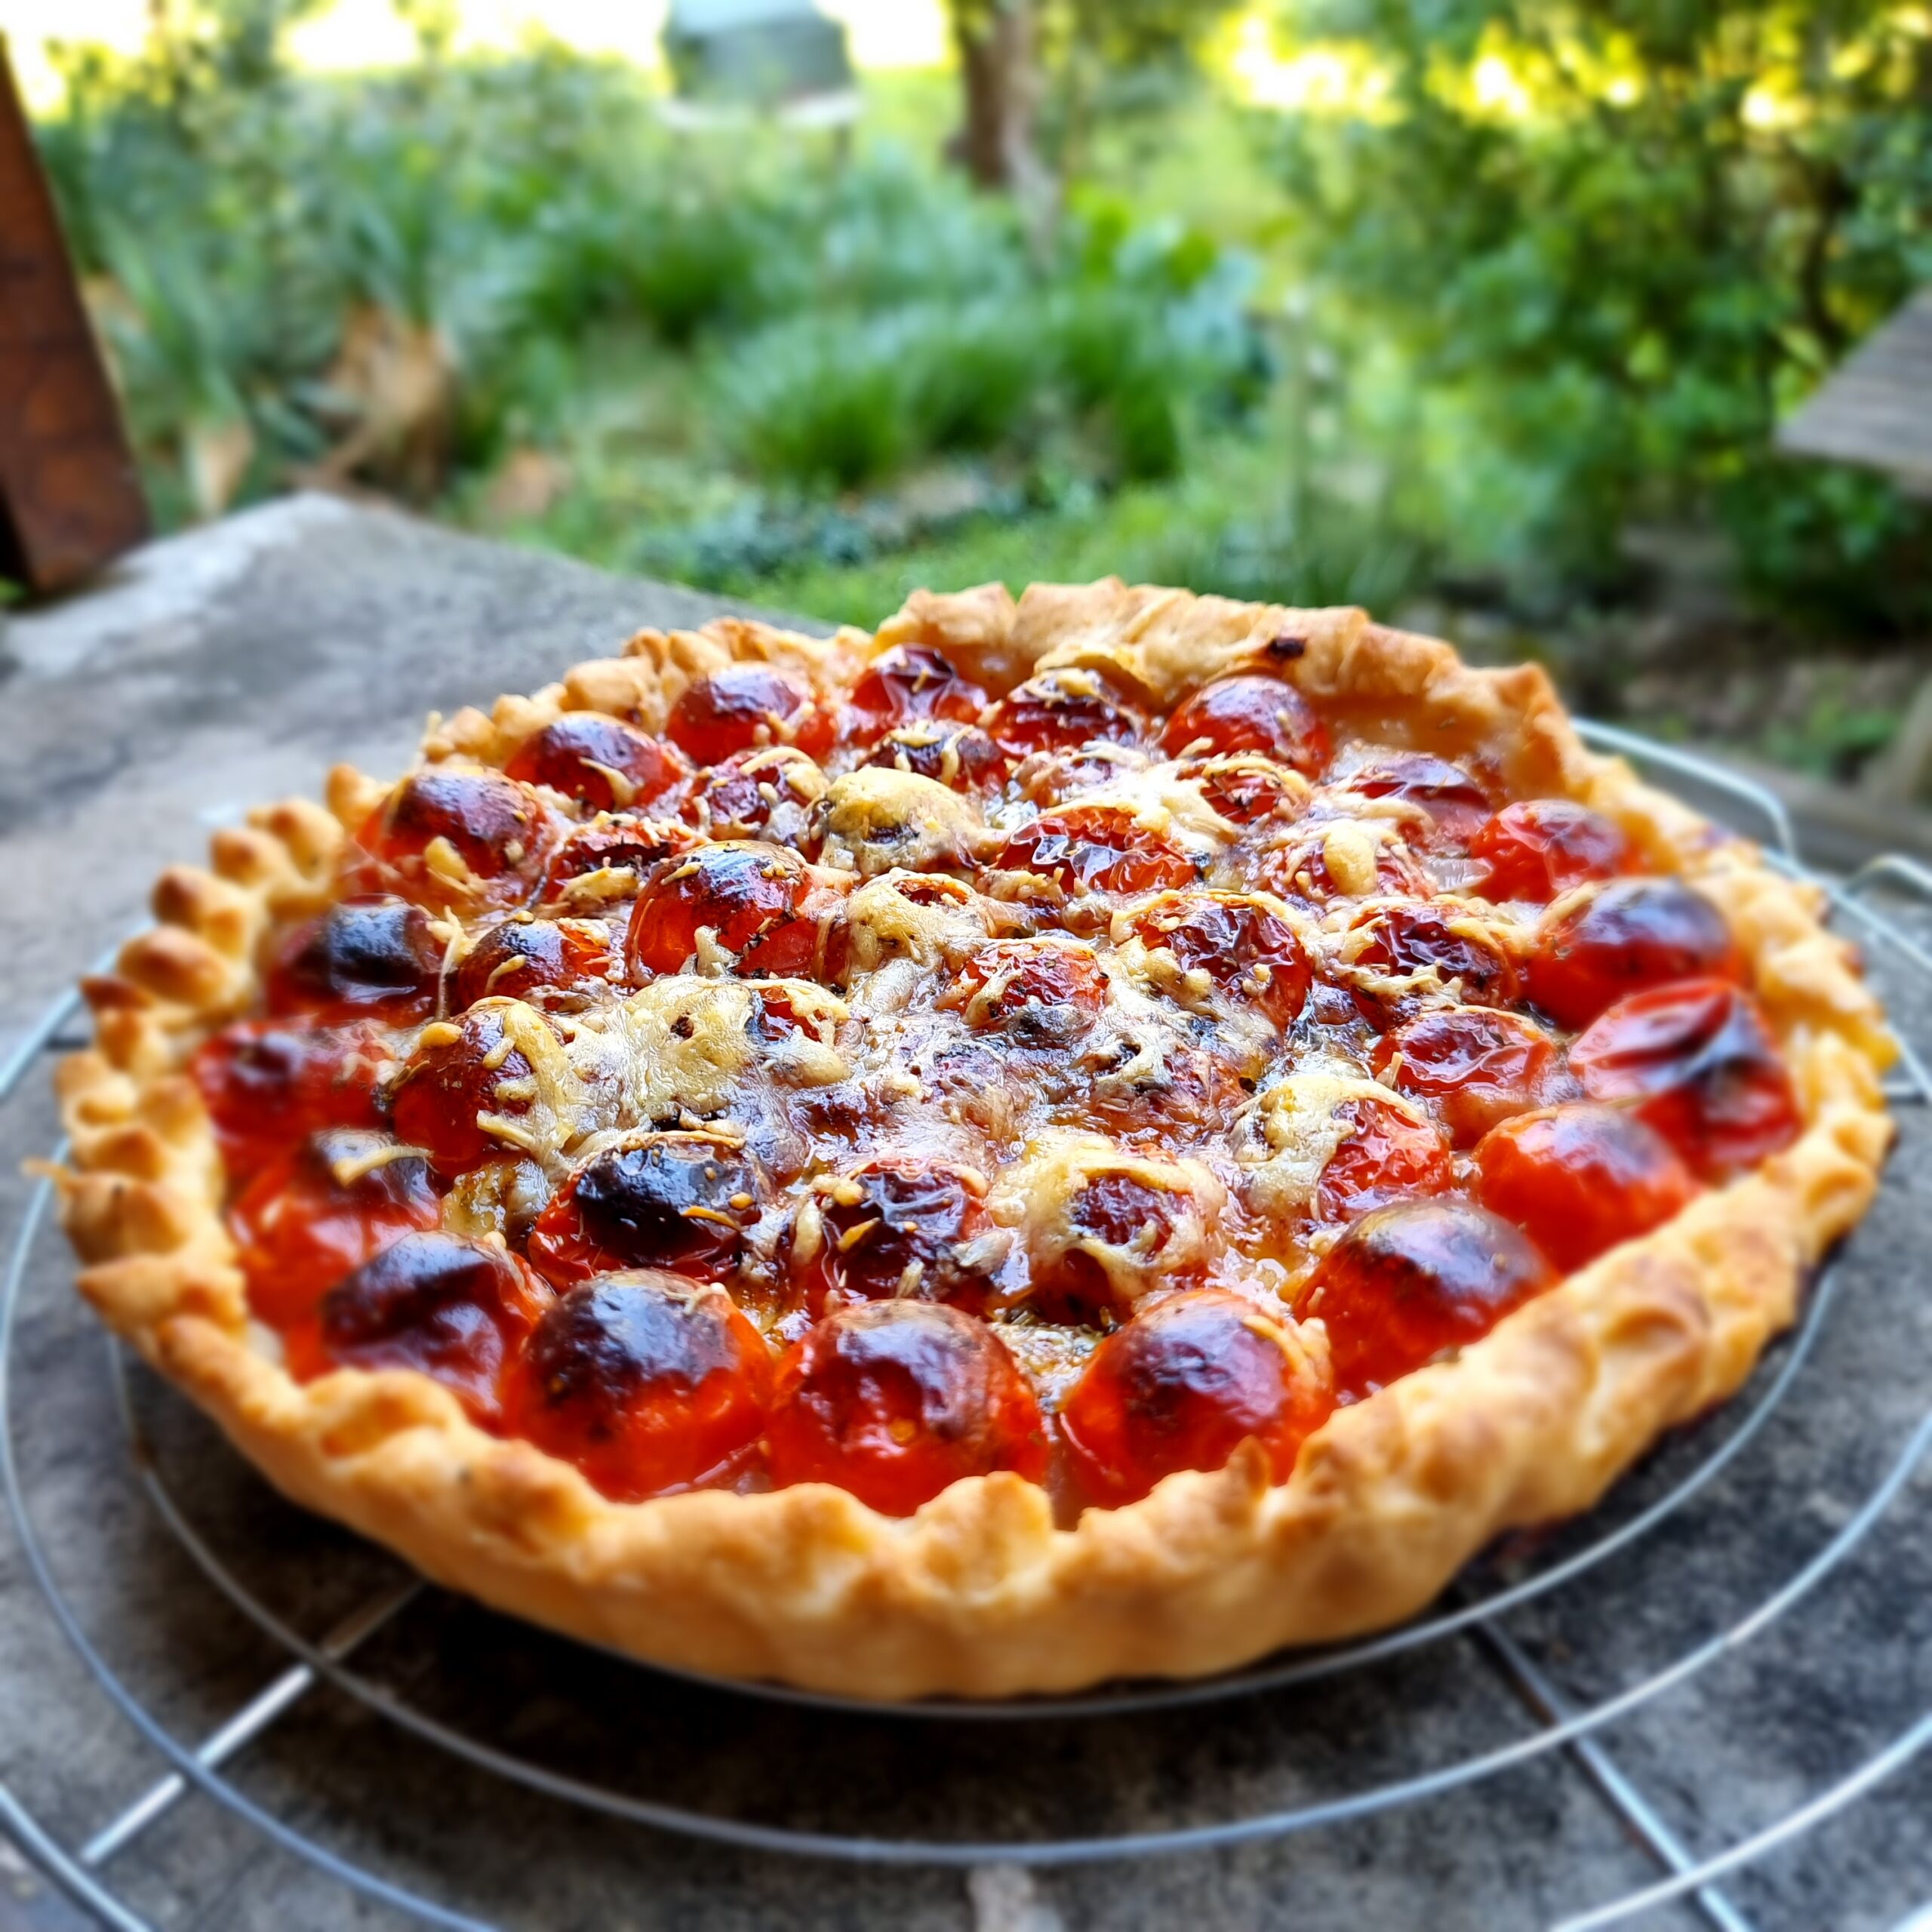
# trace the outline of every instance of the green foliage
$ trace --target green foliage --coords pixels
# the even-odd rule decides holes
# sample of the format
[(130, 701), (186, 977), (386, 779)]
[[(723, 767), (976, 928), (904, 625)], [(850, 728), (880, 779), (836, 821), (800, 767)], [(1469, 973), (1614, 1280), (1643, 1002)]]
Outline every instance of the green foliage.
[(1296, 39), (1352, 47), (1387, 83), (1380, 106), (1358, 117), (1297, 116), (1278, 147), (1283, 177), (1300, 213), (1295, 245), (1321, 293), (1324, 326), (1352, 357), (1372, 335), (1400, 357), (1400, 381), (1422, 398), (1431, 486), (1456, 550), (1475, 565), (1503, 569), (1544, 604), (1628, 581), (1623, 537), (1632, 524), (1715, 523), (1732, 536), (1746, 586), (1785, 608), (1844, 611), (1856, 599), (1866, 620), (1903, 626), (1932, 611), (1927, 521), (1882, 485), (1774, 462), (1767, 452), (1777, 419), (1932, 265), (1932, 40), (1884, 0), (1620, 0), (1601, 8), (1548, 0), (1292, 0), (1284, 11)]

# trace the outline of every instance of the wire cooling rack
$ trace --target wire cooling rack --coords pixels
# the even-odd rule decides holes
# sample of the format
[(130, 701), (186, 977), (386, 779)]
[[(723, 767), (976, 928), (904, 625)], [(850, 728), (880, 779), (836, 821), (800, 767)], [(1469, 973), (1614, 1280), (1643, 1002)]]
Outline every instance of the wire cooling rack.
[[(1740, 1601), (1704, 1617), (1618, 1687), (1580, 1700), (1560, 1687), (1503, 1620), (1550, 1604), (1582, 1580), (1605, 1589), (1693, 1510), (1747, 1479), (1769, 1426), (1806, 1373), (1840, 1300), (1841, 1264), (1828, 1265), (1812, 1287), (1801, 1321), (1734, 1401), (1673, 1443), (1583, 1522), (1543, 1539), (1518, 1539), (1473, 1566), (1435, 1611), (1394, 1632), (1190, 1684), (1121, 1684), (1077, 1697), (880, 1708), (773, 1687), (699, 1684), (510, 1626), (520, 1711), (535, 1688), (571, 1712), (561, 1735), (528, 1743), (526, 1727), (486, 1705), (455, 1710), (436, 1688), (466, 1674), (422, 1667), (496, 1623), (320, 1524), (309, 1594), (261, 1570), (235, 1497), (254, 1479), (118, 1345), (108, 1344), (107, 1370), (136, 1486), (194, 1565), (287, 1659), (256, 1693), (200, 1735), (186, 1733), (126, 1660), (51, 1544), (57, 1506), (36, 1493), (38, 1413), (17, 1366), (22, 1305), (56, 1240), (46, 1183), (29, 1197), (0, 1279), (0, 1481), (24, 1561), (52, 1620), (95, 1681), (105, 1704), (162, 1763), (159, 1777), (78, 1842), (63, 1842), (0, 1783), (0, 1824), (78, 1904), (125, 1932), (146, 1927), (114, 1882), (150, 1832), (184, 1798), (198, 1792), (246, 1828), (355, 1892), (423, 1921), (469, 1929), (488, 1921), (325, 1839), (296, 1807), (250, 1795), (226, 1767), (326, 1684), (387, 1724), (488, 1774), (605, 1819), (746, 1850), (883, 1866), (1063, 1866), (1226, 1847), (1352, 1825), (1559, 1757), (1573, 1766), (1655, 1867), (1655, 1879), (1564, 1920), (1567, 1932), (1611, 1924), (1676, 1901), (1722, 1932), (1751, 1932), (1755, 1923), (1724, 1884), (1848, 1809), (1932, 1744), (1932, 1711), (1920, 1714), (1758, 1827), (1694, 1852), (1611, 1747), (1616, 1727), (1706, 1681), (1835, 1583), (1876, 1540), (1903, 1536), (1912, 1482), (1932, 1444), (1932, 1413), (1920, 1404), (1902, 1442), (1887, 1443), (1826, 1534)], [(1282, 1802), (1253, 1801), (1266, 1781), (1238, 1767), (1157, 1822), (1136, 1814), (1055, 1830), (1052, 1804), (1001, 1802), (1020, 1758), (1088, 1727), (1263, 1710), (1321, 1693), (1357, 1712), (1416, 1694), (1404, 1673), (1454, 1641), (1475, 1646), (1509, 1686), (1527, 1725), (1426, 1755), (1390, 1726), (1374, 1743), (1334, 1752)], [(944, 1802), (903, 1810), (861, 1803), (862, 1830), (816, 1793), (787, 1808), (771, 1804), (744, 1765), (710, 1779), (719, 1802), (693, 1804), (682, 1780), (643, 1789), (608, 1735), (640, 1721), (669, 1730), (674, 1755), (734, 1730), (730, 1713), (754, 1702), (793, 1707), (804, 1741), (853, 1727), (887, 1765), (970, 1764), (964, 1786), (985, 1823)], [(1861, 942), (1903, 1028), (1932, 1016), (1932, 956), (1873, 900), (1932, 900), (1932, 872), (1894, 857), (1825, 887), (1837, 922)], [(1801, 872), (1793, 826), (1776, 797), (1717, 766), (1606, 727), (1586, 734), (1762, 841), (1778, 864)], [(78, 999), (57, 1004), (0, 1071), (0, 1108), (10, 1106), (72, 1038)], [(1909, 1043), (1890, 1091), (1908, 1130), (1932, 1116), (1932, 1077)], [(345, 1575), (361, 1589), (317, 1638), (301, 1634), (316, 1603), (339, 1603)], [(1910, 1673), (1900, 1669), (1892, 1717), (1909, 1712)], [(1274, 1733), (1303, 1749), (1307, 1727)], [(896, 1727), (915, 1747), (881, 1742)]]

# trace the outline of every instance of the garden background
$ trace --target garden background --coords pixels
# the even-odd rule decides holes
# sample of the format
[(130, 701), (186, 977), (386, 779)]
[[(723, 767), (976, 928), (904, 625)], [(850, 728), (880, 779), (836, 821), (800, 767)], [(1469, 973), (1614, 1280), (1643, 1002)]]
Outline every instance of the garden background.
[(1932, 509), (1879, 475), (1777, 454), (1777, 423), (1932, 272), (1932, 5), (1832, 0), (845, 0), (863, 110), (850, 131), (667, 118), (656, 8), (548, 5), (540, 27), (505, 0), (10, 1), (42, 145), (162, 521), (175, 526), (303, 485), (381, 494), (444, 521), (828, 619), (873, 624), (914, 587), (1120, 574), (1293, 602), (1357, 601), (1489, 657), (1539, 655), (1586, 708), (1846, 779), (1890, 737), (1932, 660)]

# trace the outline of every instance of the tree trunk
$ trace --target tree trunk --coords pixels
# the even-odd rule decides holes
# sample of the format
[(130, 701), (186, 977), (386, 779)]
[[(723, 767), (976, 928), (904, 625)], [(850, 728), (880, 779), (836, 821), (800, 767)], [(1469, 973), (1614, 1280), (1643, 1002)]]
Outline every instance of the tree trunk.
[(977, 185), (988, 189), (1004, 189), (1032, 201), (1051, 185), (1034, 141), (1038, 88), (1034, 43), (1034, 0), (955, 0), (952, 11), (964, 88), (964, 123), (956, 143), (956, 153)]

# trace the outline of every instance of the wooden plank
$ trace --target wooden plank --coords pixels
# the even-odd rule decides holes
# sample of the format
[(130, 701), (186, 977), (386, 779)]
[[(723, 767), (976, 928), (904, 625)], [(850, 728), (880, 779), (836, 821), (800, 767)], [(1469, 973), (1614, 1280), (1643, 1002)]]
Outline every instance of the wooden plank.
[(1789, 453), (1839, 460), (1884, 470), (1915, 493), (1932, 492), (1932, 290), (1921, 290), (1875, 333), (1779, 428), (1778, 445)]
[(50, 191), (36, 155), (3, 38), (0, 35), (0, 571), (42, 594), (72, 587), (149, 534), (151, 523), (113, 393), (80, 295)]

